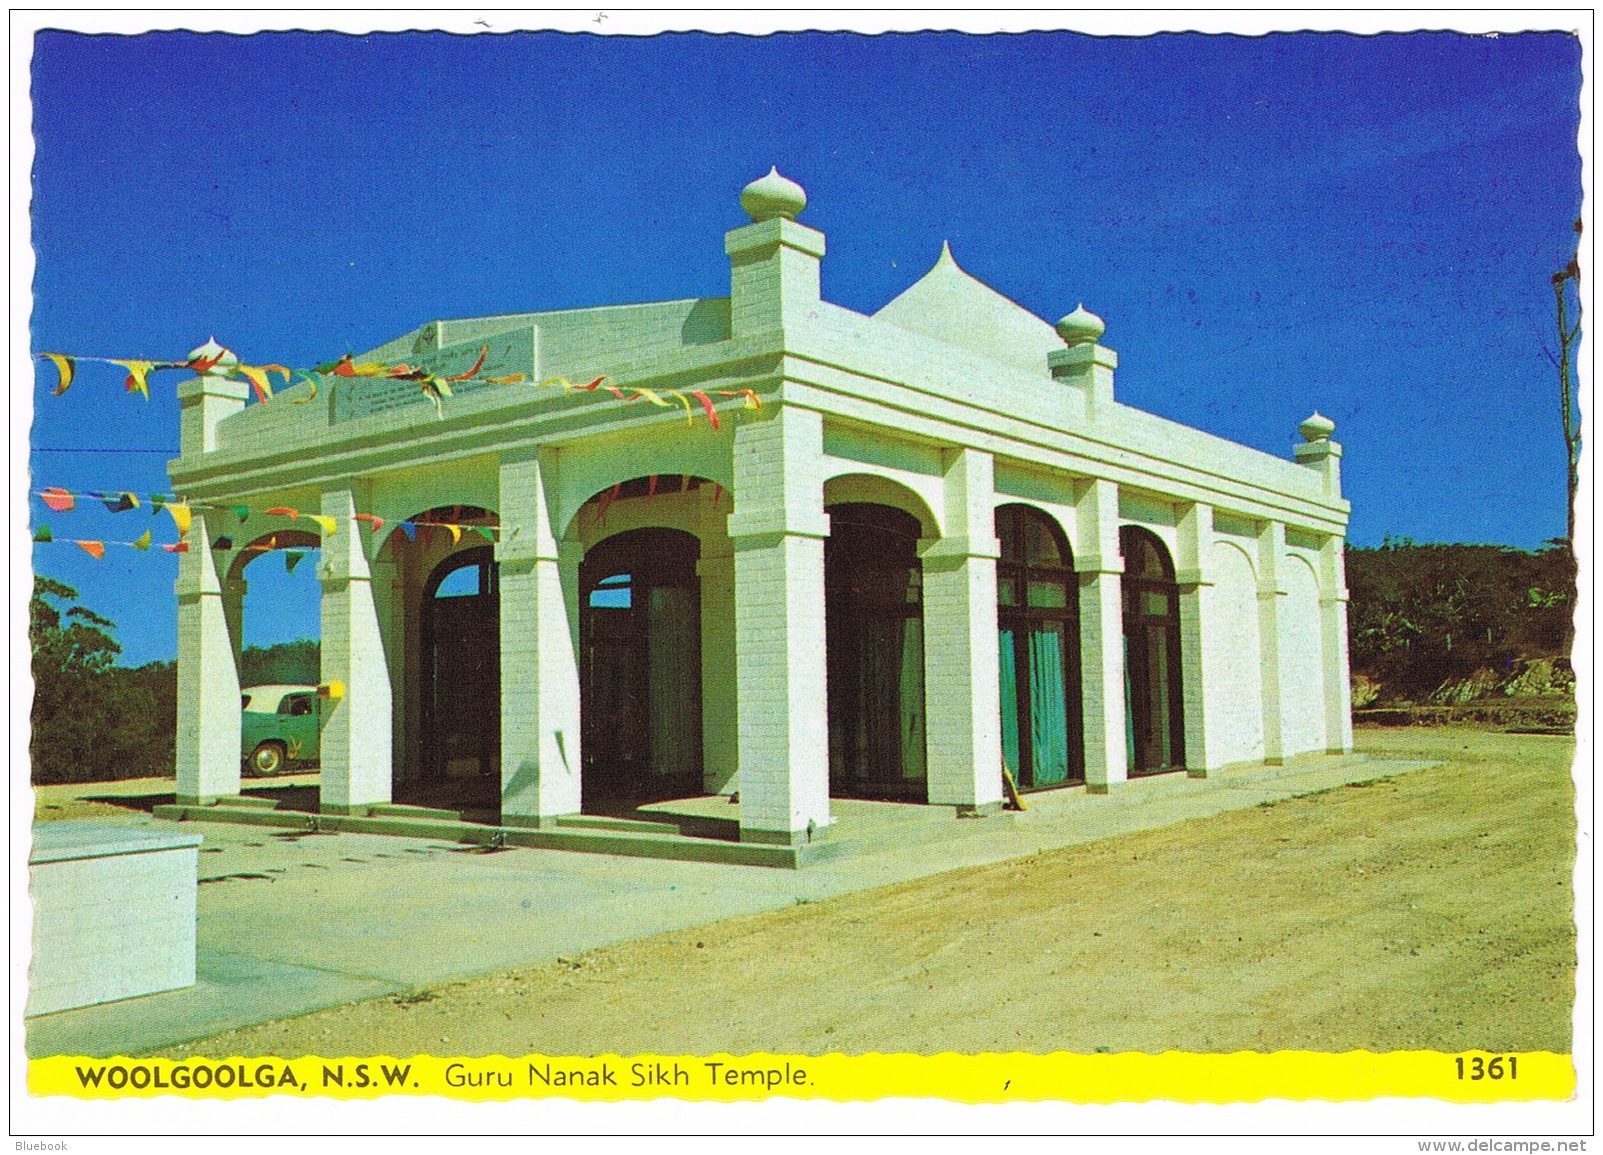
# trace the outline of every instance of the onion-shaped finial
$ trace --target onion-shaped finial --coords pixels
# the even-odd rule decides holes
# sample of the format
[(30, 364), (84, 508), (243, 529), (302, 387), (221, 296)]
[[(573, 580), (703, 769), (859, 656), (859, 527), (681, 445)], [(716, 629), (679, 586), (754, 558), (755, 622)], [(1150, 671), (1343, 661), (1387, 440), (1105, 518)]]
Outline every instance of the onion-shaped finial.
[(1084, 308), (1083, 303), (1078, 305), (1075, 310), (1058, 321), (1055, 327), (1057, 332), (1067, 345), (1074, 346), (1095, 342), (1101, 338), (1105, 331), (1105, 324), (1102, 319)]
[(755, 223), (779, 217), (793, 219), (806, 207), (807, 197), (802, 186), (778, 173), (776, 167), (771, 167), (770, 173), (748, 184), (741, 193), (740, 205)]

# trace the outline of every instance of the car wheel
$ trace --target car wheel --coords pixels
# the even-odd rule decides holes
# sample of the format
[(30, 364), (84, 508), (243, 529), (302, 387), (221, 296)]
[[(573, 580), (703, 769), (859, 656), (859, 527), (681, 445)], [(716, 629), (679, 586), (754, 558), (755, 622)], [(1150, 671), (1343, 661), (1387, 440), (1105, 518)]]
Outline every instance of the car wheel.
[(260, 776), (271, 776), (284, 772), (286, 768), (286, 749), (284, 743), (277, 741), (264, 741), (257, 746), (248, 759), (248, 766), (253, 773)]

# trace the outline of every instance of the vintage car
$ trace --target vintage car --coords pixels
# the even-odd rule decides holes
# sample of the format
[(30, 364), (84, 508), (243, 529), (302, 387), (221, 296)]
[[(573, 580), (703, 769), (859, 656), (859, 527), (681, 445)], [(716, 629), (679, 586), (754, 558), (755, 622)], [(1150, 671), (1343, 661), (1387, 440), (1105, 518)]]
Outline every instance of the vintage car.
[(268, 776), (289, 772), (293, 768), (318, 763), (320, 730), (319, 687), (312, 685), (271, 684), (244, 688), (242, 692), (242, 745), (244, 768), (249, 775)]

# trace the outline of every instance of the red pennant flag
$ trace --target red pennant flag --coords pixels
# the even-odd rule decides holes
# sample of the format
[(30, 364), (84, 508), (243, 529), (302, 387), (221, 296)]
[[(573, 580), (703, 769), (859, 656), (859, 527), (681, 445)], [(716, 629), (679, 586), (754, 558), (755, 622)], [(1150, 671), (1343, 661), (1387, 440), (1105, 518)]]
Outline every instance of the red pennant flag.
[(361, 513), (353, 514), (354, 520), (370, 523), (371, 532), (378, 532), (385, 523), (384, 519), (371, 514)]
[(74, 495), (67, 490), (57, 487), (50, 487), (40, 493), (41, 498), (46, 506), (55, 512), (64, 512), (73, 510), (75, 506)]
[(161, 548), (165, 551), (172, 553), (186, 553), (190, 551), (190, 544), (186, 541), (180, 541), (175, 543), (164, 543)]
[(280, 506), (267, 509), (265, 513), (272, 516), (286, 516), (293, 520), (297, 519), (299, 515), (299, 511), (293, 508)]
[(701, 403), (714, 430), (717, 431), (720, 427), (719, 419), (713, 403), (706, 392), (699, 390), (692, 390), (688, 392)]
[(483, 346), (478, 358), (473, 367), (463, 374), (447, 377), (446, 380), (452, 381), (467, 380), (472, 378), (483, 366), (487, 357), (487, 346)]

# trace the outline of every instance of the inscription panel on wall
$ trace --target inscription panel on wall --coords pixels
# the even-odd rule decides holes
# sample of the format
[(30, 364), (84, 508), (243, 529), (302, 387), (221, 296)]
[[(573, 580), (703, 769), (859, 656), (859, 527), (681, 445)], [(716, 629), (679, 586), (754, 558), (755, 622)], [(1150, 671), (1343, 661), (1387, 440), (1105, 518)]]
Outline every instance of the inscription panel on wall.
[[(423, 349), (405, 362), (411, 367), (446, 377), (469, 372), (483, 349), (486, 360), (473, 379), (451, 383), (453, 396), (462, 396), (485, 389), (506, 388), (528, 389), (528, 385), (496, 385), (481, 379), (522, 374), (530, 381), (536, 376), (537, 332), (532, 326), (485, 338), (456, 343), (439, 349)], [(382, 378), (324, 378), (335, 383), (331, 414), (334, 422), (349, 420), (417, 405), (433, 405), (416, 381)]]

